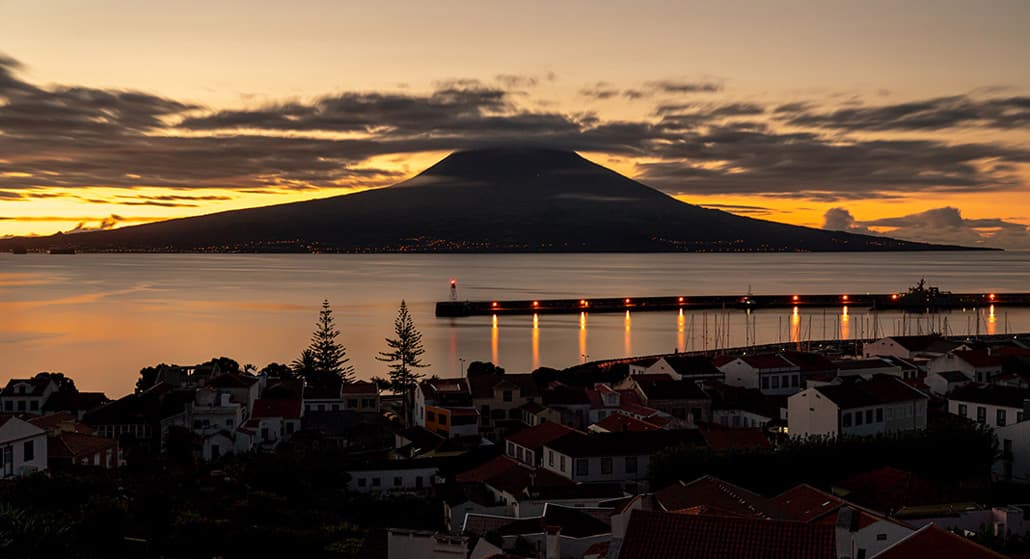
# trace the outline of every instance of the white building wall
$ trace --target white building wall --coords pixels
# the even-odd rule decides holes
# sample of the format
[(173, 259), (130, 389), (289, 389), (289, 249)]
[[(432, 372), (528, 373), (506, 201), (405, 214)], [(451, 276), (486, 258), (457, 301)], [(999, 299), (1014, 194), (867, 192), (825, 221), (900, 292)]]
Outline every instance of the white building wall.
[(30, 474), (36, 471), (47, 470), (48, 461), (46, 431), (18, 418), (12, 417), (0, 429), (0, 478), (7, 478)]
[[(1022, 421), (1023, 409), (1014, 407), (1002, 406), (972, 402), (948, 399), (948, 412), (952, 414), (959, 415), (975, 421), (984, 423), (996, 429)], [(999, 410), (1004, 410), (1004, 419), (1005, 425), (999, 425)], [(980, 420), (981, 416), (981, 409), (983, 409), (983, 421)]]
[(839, 427), (839, 409), (836, 404), (813, 388), (808, 388), (788, 398), (788, 433), (794, 437), (819, 436), (837, 436)]
[[(350, 491), (362, 493), (381, 493), (415, 491), (432, 488), (433, 478), (438, 472), (438, 467), (426, 467), (424, 468), (416, 468), (389, 470), (360, 470), (348, 471), (350, 478), (347, 486)], [(379, 480), (377, 485), (375, 479)], [(399, 484), (396, 482), (399, 477)]]

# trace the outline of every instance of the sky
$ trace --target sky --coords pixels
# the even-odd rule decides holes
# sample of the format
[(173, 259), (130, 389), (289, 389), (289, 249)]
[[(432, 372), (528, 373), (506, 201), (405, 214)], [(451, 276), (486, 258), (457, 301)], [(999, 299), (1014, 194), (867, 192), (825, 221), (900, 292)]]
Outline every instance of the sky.
[(1017, 1), (633, 1), (520, 1), (357, 2), (318, 0), (147, 3), (116, 0), (0, 0), (0, 236), (80, 231), (356, 192), (400, 182), (457, 149), (497, 144), (529, 143), (570, 148), (684, 201), (763, 219), (926, 241), (1030, 249), (1030, 2)]

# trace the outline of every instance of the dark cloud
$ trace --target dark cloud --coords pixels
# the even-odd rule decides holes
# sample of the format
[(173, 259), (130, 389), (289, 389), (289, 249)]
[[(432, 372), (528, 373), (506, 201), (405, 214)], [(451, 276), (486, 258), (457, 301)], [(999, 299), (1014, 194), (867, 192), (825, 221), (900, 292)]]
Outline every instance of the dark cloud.
[(839, 207), (828, 210), (824, 216), (824, 229), (870, 234), (878, 234), (870, 228), (887, 228), (885, 233), (892, 237), (924, 242), (1005, 248), (1030, 248), (1030, 228), (1024, 225), (1003, 220), (999, 218), (973, 219), (964, 218), (959, 209), (952, 207), (937, 208), (914, 214), (866, 221), (857, 221), (847, 209)]
[(795, 126), (829, 128), (853, 131), (934, 130), (957, 127), (975, 127), (1013, 129), (1030, 127), (1030, 97), (1015, 97), (978, 99), (963, 95), (937, 98), (921, 101), (869, 107), (860, 106), (824, 112), (819, 112), (800, 107), (794, 107), (788, 111), (776, 111), (784, 114), (783, 121)]
[(603, 100), (614, 98), (620, 96), (620, 90), (614, 87), (610, 84), (606, 82), (599, 82), (595, 84), (584, 88), (579, 91), (579, 95), (596, 99)]
[[(760, 206), (748, 205), (724, 204), (711, 204), (700, 204), (706, 208), (722, 210), (738, 214), (753, 215), (767, 215), (773, 213), (772, 209)], [(790, 213), (782, 211), (778, 213)]]
[[(138, 92), (72, 87), (39, 88), (18, 78), (18, 63), (0, 57), (0, 200), (21, 200), (43, 195), (43, 188), (89, 186), (199, 188), (209, 187), (261, 193), (343, 186), (377, 186), (403, 178), (401, 172), (371, 166), (368, 159), (383, 155), (452, 150), (513, 143), (533, 144), (649, 159), (639, 167), (644, 181), (672, 193), (747, 194), (825, 200), (895, 196), (907, 192), (968, 192), (1010, 189), (1020, 186), (1020, 166), (1030, 161), (1028, 149), (987, 143), (952, 144), (936, 138), (914, 140), (852, 139), (817, 122), (800, 124), (815, 114), (812, 103), (695, 102), (696, 93), (715, 93), (723, 87), (715, 82), (654, 81), (634, 90), (621, 90), (602, 82), (586, 89), (594, 97), (662, 94), (651, 118), (611, 121), (591, 112), (570, 113), (554, 110), (528, 111), (511, 88), (528, 86), (550, 77), (499, 75), (489, 84), (476, 80), (439, 81), (430, 93), (344, 92), (307, 101), (295, 100), (249, 109), (212, 111), (190, 103)], [(146, 205), (191, 206), (213, 200), (205, 197), (127, 197), (118, 202)], [(1009, 97), (977, 105), (992, 108), (998, 118), (1020, 108), (1023, 98)], [(852, 113), (837, 116), (850, 126), (876, 118), (876, 114)], [(774, 122), (787, 122), (805, 129), (785, 133)], [(773, 126), (761, 117), (775, 114)], [(940, 106), (937, 99), (923, 105)]]

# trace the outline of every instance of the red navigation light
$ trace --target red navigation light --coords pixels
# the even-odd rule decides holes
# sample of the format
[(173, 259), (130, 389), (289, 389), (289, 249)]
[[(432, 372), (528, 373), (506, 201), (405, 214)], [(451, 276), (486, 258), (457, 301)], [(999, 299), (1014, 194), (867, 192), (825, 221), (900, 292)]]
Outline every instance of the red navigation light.
[(456, 279), (451, 279), (450, 281), (450, 285), (452, 288), (456, 287)]

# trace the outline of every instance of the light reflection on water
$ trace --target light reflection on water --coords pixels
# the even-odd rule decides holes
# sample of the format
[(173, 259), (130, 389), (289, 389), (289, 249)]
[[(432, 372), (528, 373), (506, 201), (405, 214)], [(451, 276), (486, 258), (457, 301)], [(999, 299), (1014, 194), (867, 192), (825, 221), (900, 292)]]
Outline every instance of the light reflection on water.
[(949, 291), (1030, 291), (1030, 252), (1000, 253), (811, 254), (428, 255), (0, 255), (0, 381), (45, 370), (65, 371), (83, 388), (119, 395), (130, 390), (141, 367), (161, 362), (190, 364), (223, 354), (260, 367), (269, 361), (290, 362), (307, 343), (323, 296), (332, 302), (349, 356), (363, 378), (386, 373), (383, 364), (373, 359), (390, 335), (399, 299), (405, 298), (424, 337), (430, 374), (456, 375), (462, 362), (493, 360), (514, 373), (538, 366), (564, 367), (586, 360), (781, 341), (805, 341), (878, 334), (925, 333), (936, 327), (954, 334), (1030, 331), (1030, 309), (1005, 308), (958, 311), (936, 317), (871, 312), (864, 308), (812, 309), (756, 311), (749, 316), (742, 311), (597, 313), (561, 315), (434, 318), (433, 303), (450, 297), (449, 279), (458, 278), (457, 299), (484, 300), (718, 294), (745, 294), (750, 283), (756, 293), (838, 293), (842, 286), (853, 292), (898, 292), (922, 278)]

